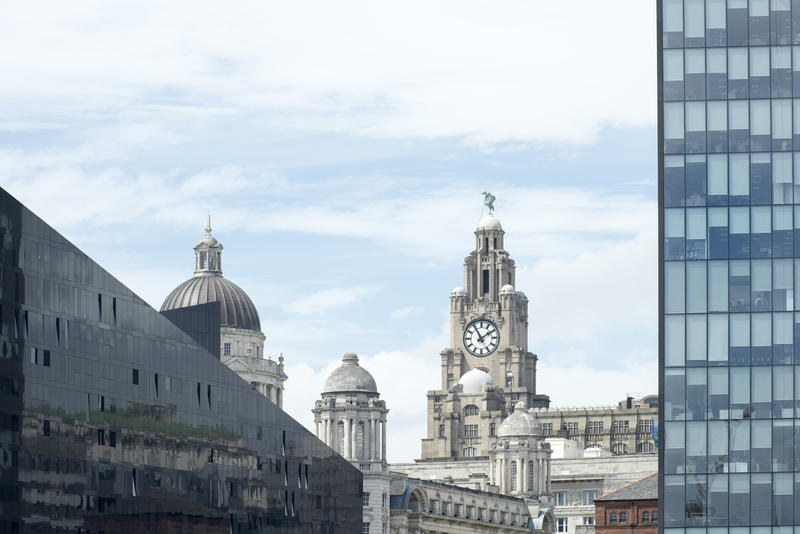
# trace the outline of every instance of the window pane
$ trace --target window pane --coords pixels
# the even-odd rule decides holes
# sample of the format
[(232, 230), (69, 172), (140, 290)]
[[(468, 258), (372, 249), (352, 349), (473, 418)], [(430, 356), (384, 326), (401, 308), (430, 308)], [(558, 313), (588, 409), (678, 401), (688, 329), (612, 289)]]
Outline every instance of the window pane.
[(667, 366), (681, 366), (685, 364), (685, 338), (684, 315), (671, 315), (665, 317), (665, 358)]
[(712, 314), (708, 316), (708, 357), (709, 361), (715, 361), (722, 362), (728, 360), (728, 316), (725, 314)]

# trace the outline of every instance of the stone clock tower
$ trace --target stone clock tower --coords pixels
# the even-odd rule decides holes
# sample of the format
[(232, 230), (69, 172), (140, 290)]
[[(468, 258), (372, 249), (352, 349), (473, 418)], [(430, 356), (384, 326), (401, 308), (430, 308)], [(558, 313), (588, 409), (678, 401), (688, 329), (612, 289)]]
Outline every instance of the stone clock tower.
[(546, 407), (550, 404), (547, 395), (536, 395), (536, 355), (528, 351), (528, 300), (523, 292), (515, 290), (515, 264), (504, 247), (504, 232), (499, 220), (492, 214), (491, 201), (487, 201), (491, 211), (481, 219), (475, 232), (475, 248), (464, 261), (464, 287), (455, 287), (450, 296), (450, 346), (441, 352), (441, 389), (428, 391), (428, 437), (422, 440), (422, 459), (487, 457), (497, 428), (516, 403), (521, 402), (527, 408)]

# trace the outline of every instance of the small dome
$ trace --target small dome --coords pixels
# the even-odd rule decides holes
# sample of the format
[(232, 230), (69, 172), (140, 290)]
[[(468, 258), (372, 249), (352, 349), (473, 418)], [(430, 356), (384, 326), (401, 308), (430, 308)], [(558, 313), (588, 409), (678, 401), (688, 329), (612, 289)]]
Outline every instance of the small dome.
[(501, 231), (502, 227), (500, 221), (491, 213), (484, 216), (479, 222), (477, 230), (484, 230)]
[(516, 294), (519, 299), (523, 299), (527, 300), (527, 297), (525, 293), (521, 291), (517, 291)]
[(195, 276), (184, 282), (174, 289), (167, 297), (161, 307), (161, 311), (165, 311), (218, 301), (220, 305), (220, 326), (260, 332), (260, 320), (254, 304), (245, 292), (240, 287), (216, 273), (204, 273)]
[(464, 288), (460, 286), (454, 288), (451, 292), (451, 297), (464, 296), (466, 296), (466, 292)]
[(513, 286), (509, 284), (507, 284), (502, 287), (500, 291), (500, 295), (510, 294), (514, 294), (515, 290)]
[(335, 369), (327, 378), (322, 393), (357, 392), (364, 392), (377, 393), (377, 389), (376, 384), (371, 374), (365, 369), (358, 364), (358, 358), (355, 353), (349, 352), (344, 355), (342, 365)]
[(195, 248), (202, 245), (206, 245), (210, 247), (215, 247), (219, 245), (219, 241), (210, 234), (205, 234), (201, 239), (195, 247)]
[(491, 376), (483, 370), (475, 368), (462, 375), (458, 383), (462, 385), (462, 392), (466, 394), (478, 394), (482, 393), (482, 385), (494, 385), (495, 383)]
[(497, 436), (501, 437), (520, 436), (543, 436), (542, 427), (538, 420), (532, 413), (525, 410), (525, 404), (520, 401), (515, 404), (514, 412), (503, 421), (498, 429)]

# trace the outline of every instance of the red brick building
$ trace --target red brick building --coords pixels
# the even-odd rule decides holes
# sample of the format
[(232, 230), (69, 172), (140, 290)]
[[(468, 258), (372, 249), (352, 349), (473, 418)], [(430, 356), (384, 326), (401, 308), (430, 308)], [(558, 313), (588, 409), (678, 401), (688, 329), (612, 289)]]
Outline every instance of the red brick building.
[(595, 534), (658, 534), (658, 477), (656, 473), (595, 499)]

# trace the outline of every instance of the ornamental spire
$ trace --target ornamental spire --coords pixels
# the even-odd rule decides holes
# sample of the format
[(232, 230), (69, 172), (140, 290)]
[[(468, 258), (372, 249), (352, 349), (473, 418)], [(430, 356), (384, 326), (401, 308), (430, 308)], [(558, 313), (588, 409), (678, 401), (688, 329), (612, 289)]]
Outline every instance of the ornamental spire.
[(210, 211), (208, 214), (207, 224), (206, 222), (205, 230), (206, 234), (210, 234), (212, 230), (210, 216)]

